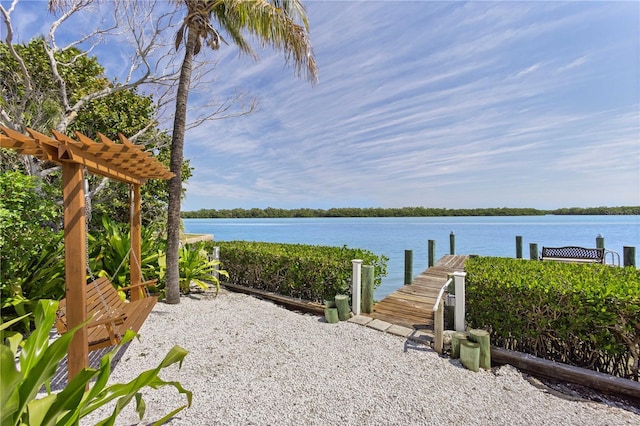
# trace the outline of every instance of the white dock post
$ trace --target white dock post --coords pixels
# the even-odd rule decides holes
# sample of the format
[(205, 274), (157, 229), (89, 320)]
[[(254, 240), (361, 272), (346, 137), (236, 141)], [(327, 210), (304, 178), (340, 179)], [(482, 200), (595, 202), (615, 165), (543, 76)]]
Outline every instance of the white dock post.
[[(209, 261), (219, 261), (220, 259), (220, 247), (218, 246), (214, 246), (212, 252), (209, 256)], [(211, 275), (217, 279), (219, 279), (219, 274), (218, 272), (219, 268), (219, 264), (217, 264), (212, 266)]]
[(452, 275), (454, 279), (455, 293), (455, 330), (458, 332), (465, 332), (465, 317), (466, 313), (465, 300), (465, 282), (466, 272), (455, 271)]
[(352, 262), (353, 269), (352, 276), (352, 311), (354, 315), (360, 315), (361, 309), (361, 269), (363, 261), (359, 259), (353, 259)]

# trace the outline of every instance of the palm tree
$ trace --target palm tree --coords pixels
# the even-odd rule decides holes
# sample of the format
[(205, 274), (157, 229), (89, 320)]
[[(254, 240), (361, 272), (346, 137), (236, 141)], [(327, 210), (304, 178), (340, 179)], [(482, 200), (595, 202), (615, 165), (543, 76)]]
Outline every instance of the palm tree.
[(177, 4), (186, 6), (186, 16), (176, 36), (175, 44), (176, 50), (184, 43), (185, 53), (181, 68), (176, 97), (176, 105), (171, 146), (170, 171), (175, 175), (169, 182), (169, 194), (167, 228), (167, 252), (166, 299), (167, 303), (179, 303), (179, 252), (180, 206), (182, 194), (181, 168), (182, 164), (186, 123), (187, 104), (194, 58), (201, 50), (203, 44), (214, 50), (218, 49), (221, 43), (228, 44), (219, 30), (214, 27), (213, 21), (227, 34), (243, 53), (256, 57), (255, 53), (243, 36), (243, 32), (248, 32), (264, 45), (284, 52), (286, 62), (292, 64), (295, 73), (299, 78), (303, 73), (311, 83), (317, 82), (317, 67), (308, 34), (309, 27), (305, 9), (300, 0), (174, 0)]

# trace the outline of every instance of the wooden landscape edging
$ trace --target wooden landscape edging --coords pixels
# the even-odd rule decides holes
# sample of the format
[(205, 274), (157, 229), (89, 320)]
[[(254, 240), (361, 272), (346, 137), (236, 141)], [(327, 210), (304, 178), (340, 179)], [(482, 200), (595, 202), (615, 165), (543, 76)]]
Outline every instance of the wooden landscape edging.
[(614, 376), (607, 374), (536, 357), (532, 355), (491, 346), (491, 359), (496, 364), (508, 364), (534, 376), (538, 376), (550, 379), (556, 379), (589, 387), (596, 390), (624, 396), (640, 401), (640, 382)]
[(267, 299), (292, 309), (317, 315), (324, 316), (324, 305), (318, 303), (306, 301), (299, 299), (249, 287), (230, 283), (221, 283), (221, 285), (230, 290), (256, 296)]

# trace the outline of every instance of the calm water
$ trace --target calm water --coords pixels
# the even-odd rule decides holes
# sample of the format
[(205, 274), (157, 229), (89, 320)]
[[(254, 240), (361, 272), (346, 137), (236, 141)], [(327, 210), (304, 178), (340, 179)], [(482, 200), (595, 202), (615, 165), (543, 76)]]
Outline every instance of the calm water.
[(529, 243), (537, 243), (540, 251), (543, 246), (562, 246), (573, 245), (587, 247), (596, 247), (595, 239), (600, 233), (605, 239), (605, 247), (622, 255), (623, 246), (636, 246), (636, 266), (640, 255), (640, 216), (522, 216), (518, 217), (446, 217), (424, 218), (298, 218), (276, 219), (184, 219), (185, 232), (213, 234), (216, 241), (239, 240), (337, 246), (366, 249), (378, 255), (384, 254), (389, 258), (387, 269), (388, 274), (383, 280), (383, 285), (376, 290), (375, 298), (381, 299), (403, 285), (404, 273), (404, 250), (413, 250), (414, 278), (426, 268), (428, 240), (436, 240), (436, 259), (449, 253), (449, 234), (455, 232), (456, 254), (476, 254), (490, 256), (515, 257), (515, 236), (523, 236), (523, 257), (529, 258)]

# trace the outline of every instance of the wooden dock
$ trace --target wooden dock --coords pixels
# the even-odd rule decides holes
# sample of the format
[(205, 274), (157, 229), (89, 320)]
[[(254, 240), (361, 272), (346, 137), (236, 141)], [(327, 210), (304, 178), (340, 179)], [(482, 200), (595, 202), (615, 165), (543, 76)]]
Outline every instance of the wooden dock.
[(447, 280), (448, 274), (458, 271), (464, 271), (464, 263), (469, 256), (463, 255), (445, 255), (433, 267), (429, 268), (416, 277), (411, 285), (406, 285), (383, 299), (374, 305), (374, 312), (369, 314), (363, 313), (362, 315), (397, 325), (417, 330), (433, 330), (433, 307), (440, 290)]

